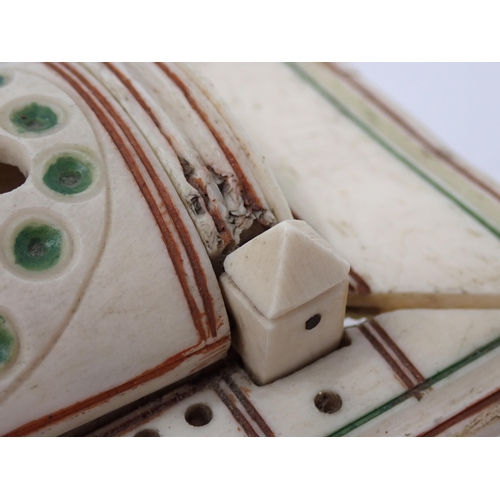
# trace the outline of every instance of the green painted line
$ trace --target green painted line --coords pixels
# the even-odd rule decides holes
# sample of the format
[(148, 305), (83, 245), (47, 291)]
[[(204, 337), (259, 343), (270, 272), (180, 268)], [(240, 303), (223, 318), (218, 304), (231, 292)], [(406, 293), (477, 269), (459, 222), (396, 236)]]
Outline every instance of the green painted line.
[(402, 394), (361, 417), (329, 435), (329, 437), (340, 437), (349, 433), (398, 405), (411, 397), (416, 393), (429, 389), (433, 385), (446, 378), (500, 346), (500, 337), (497, 338), (485, 345), (477, 349), (464, 358), (446, 368), (430, 377), (424, 382), (420, 384), (413, 389)]
[(447, 190), (419, 168), (388, 143), (355, 115), (345, 106), (332, 95), (329, 91), (324, 88), (306, 72), (295, 63), (286, 63), (296, 74), (309, 84), (322, 96), (337, 108), (343, 114), (348, 118), (386, 150), (416, 174), (453, 202), (474, 219), (498, 238), (500, 240), (500, 230), (486, 221), (482, 217)]
[[(310, 85), (323, 97), (332, 104), (344, 115), (354, 123), (370, 137), (417, 175), (458, 206), (465, 212), (499, 239), (500, 239), (500, 230), (490, 224), (474, 211), (418, 167), (393, 147), (362, 121), (328, 91), (324, 88), (296, 63), (286, 63), (296, 74)], [(331, 434), (332, 437), (343, 436), (393, 408), (411, 397), (417, 392), (425, 390), (491, 351), (500, 345), (500, 337), (478, 349), (465, 358), (437, 373), (415, 388), (400, 395)]]

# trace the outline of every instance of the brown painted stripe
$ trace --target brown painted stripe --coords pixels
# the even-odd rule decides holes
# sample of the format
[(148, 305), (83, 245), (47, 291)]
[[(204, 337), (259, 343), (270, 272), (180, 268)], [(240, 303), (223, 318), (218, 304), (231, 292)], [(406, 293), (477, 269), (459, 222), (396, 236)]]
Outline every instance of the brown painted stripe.
[(5, 436), (23, 436), (32, 434), (46, 427), (63, 421), (75, 415), (100, 405), (108, 401), (114, 397), (167, 373), (178, 366), (187, 359), (193, 356), (198, 355), (208, 354), (218, 349), (224, 350), (229, 341), (229, 337), (224, 337), (196, 351), (192, 352), (200, 343), (169, 358), (157, 366), (144, 372), (140, 375), (116, 387), (96, 395), (24, 425), (10, 432)]
[(436, 146), (415, 128), (403, 117), (379, 98), (358, 80), (349, 73), (333, 63), (325, 63), (327, 67), (339, 76), (343, 78), (347, 83), (389, 116), (402, 128), (428, 150), (438, 157), (473, 183), (485, 191), (500, 202), (500, 193), (475, 175), (464, 166), (457, 162), (454, 158), (444, 151)]
[(183, 267), (183, 259), (181, 255), (170, 230), (164, 220), (160, 210), (156, 203), (152, 194), (147, 185), (133, 156), (128, 149), (126, 144), (111, 121), (106, 114), (90, 94), (86, 92), (80, 84), (58, 66), (53, 63), (45, 63), (52, 69), (65, 79), (80, 95), (94, 113), (110, 136), (136, 181), (156, 221), (179, 280), (196, 328), (201, 338), (206, 338), (205, 331), (202, 321), (201, 314), (192, 295), (188, 285)]
[(205, 112), (201, 108), (187, 86), (178, 75), (169, 68), (165, 63), (157, 62), (156, 64), (162, 71), (181, 91), (193, 109), (197, 113), (208, 128), (220, 147), (236, 175), (242, 187), (242, 196), (246, 206), (256, 211), (265, 211), (253, 187), (246, 177), (242, 168), (234, 155), (223, 139), (221, 135), (216, 129)]
[[(154, 123), (160, 133), (168, 144), (175, 150), (172, 145), (172, 140), (170, 136), (166, 134), (158, 118), (150, 107), (143, 98), (131, 80), (125, 75), (115, 66), (111, 63), (103, 63), (120, 81), (132, 95)], [(214, 221), (214, 224), (219, 235), (224, 243), (224, 247), (235, 241), (234, 240), (227, 226), (226, 222), (217, 208), (210, 208), (207, 204), (206, 209)], [(203, 198), (208, 197), (206, 187), (196, 179), (187, 180), (187, 182), (200, 193)], [(181, 158), (177, 155), (177, 156), (182, 166)]]
[(253, 437), (258, 437), (258, 435), (252, 427), (241, 411), (236, 407), (229, 397), (222, 389), (219, 384), (215, 383), (214, 382), (213, 387), (219, 397), (229, 410), (235, 419), (243, 429), (248, 436)]
[(400, 379), (409, 390), (412, 390), (415, 386), (411, 379), (407, 376), (401, 368), (384, 347), (374, 336), (368, 329), (365, 325), (359, 325), (358, 328), (365, 337), (372, 345), (376, 351), (380, 354), (389, 365), (394, 372)]
[(247, 397), (245, 395), (238, 385), (233, 380), (229, 373), (223, 371), (222, 378), (226, 383), (238, 399), (245, 409), (250, 417), (251, 417), (260, 428), (264, 434), (268, 437), (275, 437), (275, 435), (263, 418)]
[(173, 396), (154, 405), (148, 406), (144, 409), (135, 410), (133, 413), (140, 413), (125, 421), (123, 421), (109, 429), (109, 430), (102, 434), (97, 434), (101, 437), (121, 436), (137, 428), (146, 424), (155, 418), (160, 414), (187, 398), (196, 394), (207, 387), (207, 383), (203, 383), (196, 385), (192, 385), (183, 390), (176, 391)]
[(433, 437), (437, 436), (449, 428), (462, 421), (480, 412), (486, 408), (500, 401), (500, 390), (497, 391), (482, 399), (450, 418), (428, 431), (419, 435), (419, 437)]
[(206, 317), (208, 321), (211, 336), (216, 338), (217, 332), (216, 321), (213, 300), (209, 291), (205, 272), (193, 243), (178, 211), (170, 195), (157, 174), (147, 155), (138, 142), (131, 130), (106, 98), (82, 75), (77, 71), (64, 63), (62, 64), (75, 74), (94, 94), (105, 108), (115, 120), (123, 131), (148, 172), (164, 203), (170, 217), (173, 222), (188, 257), (189, 262), (193, 271), (193, 276), (202, 300)]
[(410, 360), (402, 351), (399, 347), (386, 331), (376, 320), (377, 319), (372, 319), (368, 324), (377, 332), (385, 344), (389, 347), (406, 369), (410, 372), (417, 382), (419, 384), (425, 382), (425, 378), (413, 364)]
[[(171, 232), (164, 220), (161, 212), (143, 178), (140, 169), (125, 142), (119, 134), (113, 124), (91, 95), (82, 88), (80, 84), (58, 66), (52, 63), (46, 64), (60, 74), (80, 95), (86, 102), (95, 114), (112, 139), (122, 156), (135, 179), (153, 214), (158, 225), (170, 257), (172, 261), (197, 330), (202, 338), (207, 338), (201, 313), (191, 292), (186, 276), (183, 259)], [(90, 90), (116, 122), (131, 144), (150, 176), (184, 244), (190, 262), (193, 268), (192, 253), (198, 260), (198, 267), (202, 270), (201, 264), (194, 248), (189, 252), (188, 250), (192, 245), (186, 230), (169, 194), (128, 126), (101, 93), (82, 75), (66, 63), (61, 64), (75, 76)], [(204, 272), (199, 276), (197, 272), (193, 267), (194, 278), (198, 278), (197, 283), (204, 305), (208, 302), (210, 307), (205, 311), (208, 318), (212, 336), (216, 337), (215, 315), (211, 298), (206, 284)], [(203, 282), (200, 291), (200, 278)], [(201, 292), (205, 288), (205, 295)]]
[(355, 282), (357, 288), (356, 292), (361, 295), (368, 295), (372, 292), (369, 286), (359, 274), (351, 267), (349, 273), (349, 274)]
[[(185, 249), (193, 271), (195, 281), (204, 305), (212, 336), (215, 337), (217, 333), (217, 329), (213, 301), (209, 291), (205, 272), (202, 265), (197, 252), (177, 211), (174, 206), (177, 217), (172, 217), (177, 230)], [(164, 133), (157, 117), (141, 96), (139, 92), (128, 78), (111, 63), (104, 63), (108, 69), (112, 71), (133, 96), (150, 117), (166, 141), (171, 145), (170, 139)]]
[[(118, 68), (111, 63), (107, 62), (102, 63), (116, 76), (129, 91), (155, 124), (157, 128), (161, 131), (161, 125), (158, 119), (150, 107), (143, 98), (140, 93), (135, 87), (129, 78), (122, 73)], [(162, 133), (169, 143), (170, 145), (170, 140)]]

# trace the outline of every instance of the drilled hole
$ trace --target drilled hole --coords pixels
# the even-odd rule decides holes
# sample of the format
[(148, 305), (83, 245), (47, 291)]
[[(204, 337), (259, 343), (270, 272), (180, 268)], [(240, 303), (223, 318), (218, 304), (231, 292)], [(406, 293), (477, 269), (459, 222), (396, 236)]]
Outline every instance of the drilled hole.
[(14, 244), (14, 253), (17, 264), (30, 271), (42, 271), (50, 268), (56, 265), (60, 259), (63, 247), (63, 233), (59, 230), (49, 225), (32, 223), (25, 226), (17, 235)]
[(80, 193), (86, 190), (93, 183), (93, 166), (90, 161), (85, 161), (69, 153), (63, 155), (52, 161), (48, 169), (43, 177), (44, 184), (52, 190), (65, 195), (72, 195)]
[(185, 414), (185, 419), (187, 423), (193, 426), (199, 427), (207, 425), (211, 421), (213, 417), (212, 411), (210, 407), (204, 404), (195, 404), (188, 408)]
[(137, 432), (134, 436), (135, 437), (160, 437), (160, 435), (158, 431), (154, 429), (152, 429), (146, 428), (148, 429), (143, 429)]
[(10, 120), (19, 133), (34, 132), (39, 133), (54, 127), (58, 122), (58, 116), (51, 107), (33, 102), (25, 105), (21, 108), (15, 109), (10, 113)]
[(306, 330), (310, 330), (314, 329), (320, 322), (321, 320), (321, 316), (320, 314), (316, 314), (310, 318), (306, 321), (305, 326)]
[(24, 184), (26, 178), (23, 174), (18, 167), (0, 162), (0, 194), (6, 193), (12, 191), (17, 188)]
[(314, 399), (314, 403), (316, 407), (320, 412), (324, 413), (331, 414), (335, 413), (341, 409), (342, 405), (342, 400), (340, 396), (336, 393), (328, 391), (320, 391)]

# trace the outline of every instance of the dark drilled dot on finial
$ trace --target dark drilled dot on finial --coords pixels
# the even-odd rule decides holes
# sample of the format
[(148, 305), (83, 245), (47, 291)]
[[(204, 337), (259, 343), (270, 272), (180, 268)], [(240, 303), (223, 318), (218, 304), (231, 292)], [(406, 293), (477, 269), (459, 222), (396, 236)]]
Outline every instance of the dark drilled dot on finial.
[(316, 314), (310, 318), (306, 321), (305, 326), (306, 330), (310, 330), (314, 328), (320, 323), (321, 319), (321, 315), (320, 314)]
[(323, 413), (332, 414), (337, 412), (341, 409), (342, 405), (342, 400), (340, 396), (336, 393), (328, 391), (320, 391), (314, 399), (314, 403), (316, 407), (319, 411)]

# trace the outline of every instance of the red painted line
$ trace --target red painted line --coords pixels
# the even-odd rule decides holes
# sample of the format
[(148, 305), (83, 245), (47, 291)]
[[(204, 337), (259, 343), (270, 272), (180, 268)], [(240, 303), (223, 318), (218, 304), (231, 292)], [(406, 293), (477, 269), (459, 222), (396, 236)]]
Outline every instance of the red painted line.
[[(201, 296), (213, 338), (216, 336), (217, 329), (213, 301), (208, 287), (206, 275), (197, 252), (181, 219), (174, 206), (175, 216), (172, 218), (187, 254), (193, 271), (194, 278)], [(164, 133), (157, 117), (141, 96), (139, 92), (134, 86), (132, 82), (111, 63), (104, 63), (109, 70), (111, 70), (124, 85), (150, 117), (166, 141), (171, 145), (169, 138)], [(171, 207), (168, 207), (171, 216)]]
[[(165, 131), (149, 105), (145, 101), (130, 79), (125, 76), (120, 70), (110, 63), (103, 63), (108, 67), (128, 90), (151, 119), (167, 143), (175, 150), (172, 144), (172, 138)], [(234, 242), (234, 240), (225, 220), (220, 213), (217, 207), (210, 206), (210, 204), (204, 202), (206, 210), (212, 218), (218, 234), (226, 246)], [(198, 179), (191, 177), (187, 181), (201, 196), (204, 201), (208, 196), (205, 185)], [(184, 160), (177, 155), (181, 167)]]
[(389, 365), (394, 372), (407, 388), (410, 390), (414, 389), (415, 385), (412, 381), (404, 372), (384, 347), (374, 336), (368, 329), (365, 325), (359, 325), (358, 328), (365, 337), (372, 345), (374, 348), (383, 358)]
[(177, 392), (167, 400), (162, 400), (159, 404), (148, 406), (145, 410), (141, 408), (134, 410), (133, 411), (134, 416), (127, 420), (123, 421), (112, 427), (110, 423), (105, 427), (111, 427), (109, 430), (102, 434), (96, 434), (101, 437), (107, 437), (122, 436), (128, 432), (146, 424), (165, 411), (169, 409), (187, 398), (192, 396), (206, 388), (207, 383), (189, 386), (186, 390)]
[[(160, 209), (157, 205), (147, 185), (133, 156), (112, 122), (89, 93), (69, 74), (62, 70), (58, 65), (51, 63), (45, 63), (61, 76), (77, 91), (97, 117), (110, 136), (119, 151), (137, 183), (158, 225), (167, 250), (174, 266), (196, 328), (201, 338), (206, 339), (207, 337), (203, 323), (202, 315), (190, 290), (184, 269), (184, 261), (171, 232), (164, 220)], [(145, 167), (161, 197), (173, 222), (180, 217), (169, 195), (133, 134), (123, 120), (100, 92), (81, 74), (66, 63), (62, 63), (63, 67), (77, 77), (98, 100), (115, 121), (128, 139)], [(176, 226), (177, 231), (182, 235), (183, 231)]]
[(193, 356), (209, 353), (219, 349), (223, 350), (230, 341), (229, 337), (223, 337), (215, 342), (191, 353), (200, 343), (185, 350), (169, 358), (155, 367), (144, 372), (140, 375), (116, 387), (96, 395), (24, 425), (6, 434), (6, 436), (23, 436), (32, 434), (50, 425), (54, 425), (86, 410), (87, 411), (108, 401), (114, 397), (156, 378), (172, 370), (181, 364), (187, 359)]
[(425, 382), (425, 378), (418, 370), (389, 335), (386, 330), (382, 328), (380, 324), (375, 320), (377, 319), (373, 319), (367, 323), (379, 334), (379, 335), (384, 342), (393, 352), (399, 360), (408, 370), (416, 380), (418, 384)]
[(245, 409), (249, 415), (255, 422), (260, 428), (267, 437), (275, 437), (275, 435), (271, 429), (257, 410), (250, 401), (245, 395), (238, 385), (233, 380), (229, 373), (223, 372), (222, 374), (222, 378), (226, 383), (238, 399)]
[(500, 390), (497, 391), (482, 399), (450, 418), (428, 431), (419, 435), (419, 437), (433, 437), (437, 436), (449, 428), (462, 421), (480, 412), (486, 408), (500, 401)]
[[(175, 150), (172, 145), (172, 139), (165, 131), (149, 105), (145, 101), (130, 79), (125, 76), (117, 67), (110, 63), (104, 63), (115, 75), (128, 90), (151, 119), (167, 143)], [(226, 220), (222, 216), (218, 208), (208, 203), (203, 202), (208, 213), (212, 218), (219, 237), (223, 240), (224, 248), (235, 241), (228, 226)], [(200, 180), (194, 177), (190, 177), (185, 180), (201, 195), (202, 201), (208, 198), (206, 187)], [(184, 160), (178, 156), (181, 167)]]
[(162, 71), (181, 91), (193, 109), (199, 116), (206, 125), (219, 145), (229, 163), (233, 169), (240, 183), (243, 187), (241, 194), (243, 198), (246, 207), (248, 207), (253, 211), (265, 211), (260, 201), (251, 184), (246, 177), (242, 168), (234, 155), (212, 123), (207, 115), (201, 108), (187, 86), (178, 75), (171, 70), (165, 63), (157, 62), (156, 64)]
[(451, 167), (490, 195), (498, 201), (500, 201), (500, 193), (482, 180), (478, 178), (464, 166), (459, 163), (451, 156), (436, 146), (424, 136), (403, 117), (385, 103), (353, 76), (334, 63), (325, 63), (326, 66), (336, 74), (342, 78), (351, 86), (396, 122), (402, 128), (428, 150), (445, 162)]
[(355, 282), (356, 284), (356, 292), (360, 295), (368, 295), (372, 292), (369, 286), (359, 274), (351, 267), (349, 273), (349, 274)]
[(219, 384), (215, 383), (214, 382), (213, 387), (215, 391), (219, 397), (226, 406), (231, 413), (235, 419), (241, 426), (247, 435), (251, 437), (258, 437), (258, 435), (252, 427), (241, 411), (236, 407), (229, 397), (222, 389)]

